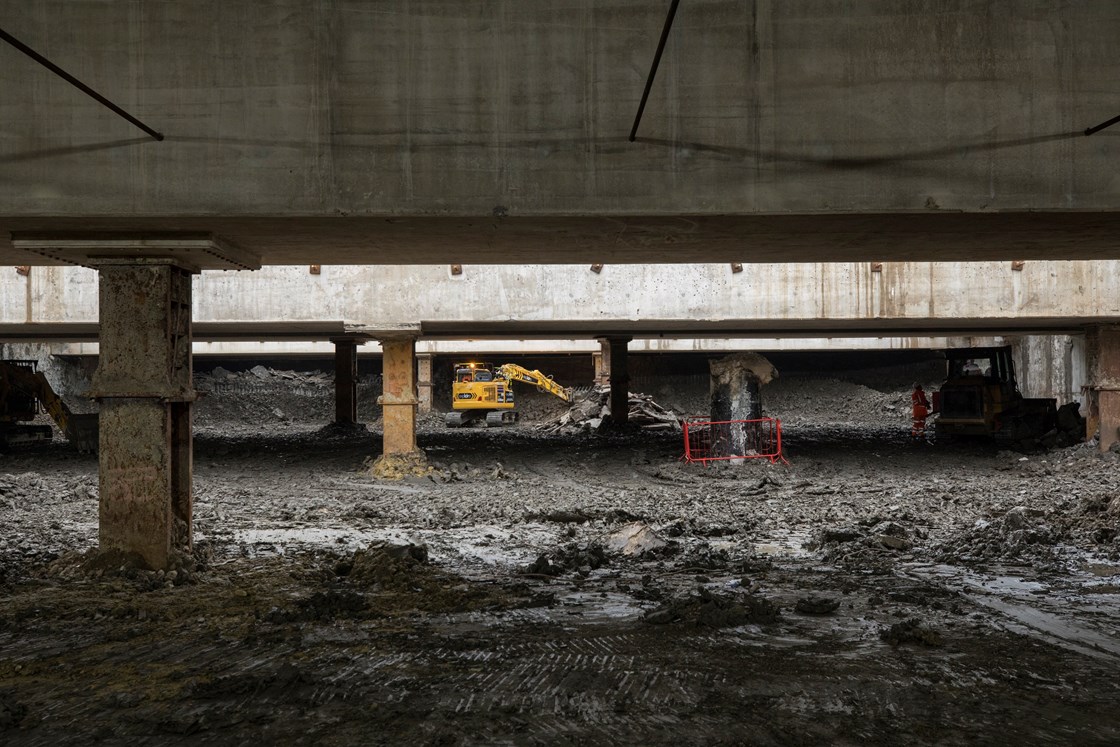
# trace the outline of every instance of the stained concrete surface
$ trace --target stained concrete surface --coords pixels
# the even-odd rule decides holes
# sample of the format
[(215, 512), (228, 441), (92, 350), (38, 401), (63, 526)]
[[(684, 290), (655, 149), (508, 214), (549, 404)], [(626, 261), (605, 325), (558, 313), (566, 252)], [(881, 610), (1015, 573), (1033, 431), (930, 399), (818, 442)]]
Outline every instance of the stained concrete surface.
[[(439, 468), (433, 477), (393, 483), (373, 482), (364, 471), (379, 434), (332, 429), (298, 416), (253, 427), (215, 419), (197, 429), (195, 476), (197, 547), (171, 574), (144, 574), (84, 556), (96, 537), (96, 464), (60, 443), (0, 456), (0, 739), (11, 744), (125, 743), (230, 744), (250, 741), (329, 744), (824, 743), (1116, 743), (1120, 735), (1112, 715), (1120, 694), (1113, 672), (1120, 654), (1120, 498), (1117, 457), (1082, 446), (1041, 454), (1010, 453), (988, 444), (911, 444), (905, 410), (890, 409), (905, 393), (807, 380), (769, 403), (786, 421), (787, 466), (698, 467), (681, 464), (677, 437), (652, 433), (545, 437), (532, 428), (444, 430), (436, 414), (422, 422), (420, 441)], [(666, 544), (631, 557), (610, 551), (610, 535), (645, 524)], [(826, 405), (843, 395), (863, 410), (847, 415)]]

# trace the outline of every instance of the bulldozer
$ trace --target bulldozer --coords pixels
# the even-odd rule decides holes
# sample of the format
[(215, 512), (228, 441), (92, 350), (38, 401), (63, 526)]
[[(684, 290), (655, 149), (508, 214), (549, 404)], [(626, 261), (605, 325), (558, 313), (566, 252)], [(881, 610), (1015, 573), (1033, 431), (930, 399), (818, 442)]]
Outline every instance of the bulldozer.
[(0, 449), (19, 444), (53, 440), (53, 429), (48, 425), (39, 425), (31, 423), (41, 410), (49, 414), (69, 441), (81, 452), (96, 452), (98, 445), (98, 416), (94, 414), (75, 414), (66, 405), (62, 399), (53, 389), (42, 372), (37, 371), (36, 362), (29, 360), (0, 360)]
[(947, 367), (947, 378), (933, 397), (933, 410), (937, 415), (935, 430), (938, 438), (961, 436), (985, 436), (1001, 441), (1018, 442), (1041, 438), (1057, 426), (1056, 400), (1051, 398), (1024, 398), (1018, 388), (1010, 346), (950, 349), (945, 351)]
[(470, 362), (454, 364), (452, 412), (446, 413), (445, 420), (447, 427), (462, 427), (483, 419), (488, 428), (516, 422), (515, 397), (512, 384), (516, 382), (533, 385), (539, 390), (553, 395), (568, 403), (572, 400), (571, 390), (555, 383), (552, 378), (536, 370), (530, 370), (516, 364), (495, 365), (491, 363)]

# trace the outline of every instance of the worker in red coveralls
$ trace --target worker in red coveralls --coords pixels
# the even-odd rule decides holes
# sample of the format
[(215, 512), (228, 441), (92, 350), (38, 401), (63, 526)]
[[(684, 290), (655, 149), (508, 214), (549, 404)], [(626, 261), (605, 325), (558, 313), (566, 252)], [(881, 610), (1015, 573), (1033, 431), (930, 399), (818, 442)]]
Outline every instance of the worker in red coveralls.
[(920, 383), (916, 383), (912, 395), (912, 427), (911, 436), (913, 440), (925, 439), (926, 435), (926, 420), (929, 414), (930, 408), (930, 404), (924, 391)]

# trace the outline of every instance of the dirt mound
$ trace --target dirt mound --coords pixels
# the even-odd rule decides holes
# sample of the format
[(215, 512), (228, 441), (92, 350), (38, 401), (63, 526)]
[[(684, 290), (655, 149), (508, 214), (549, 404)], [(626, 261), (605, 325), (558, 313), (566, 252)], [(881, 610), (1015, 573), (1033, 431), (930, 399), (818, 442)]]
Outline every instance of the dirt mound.
[[(776, 380), (762, 389), (761, 394), (764, 414), (793, 423), (818, 422), (844, 422), (882, 425), (891, 424), (908, 424), (911, 416), (910, 388), (885, 392), (855, 383), (828, 378), (812, 378), (794, 375)], [(936, 389), (939, 384), (931, 381), (929, 391)]]
[(748, 624), (773, 624), (780, 619), (780, 610), (772, 601), (754, 594), (718, 595), (701, 586), (694, 595), (673, 600), (646, 614), (645, 621), (650, 624), (682, 623), (704, 628), (733, 627)]
[[(334, 373), (317, 371), (307, 372), (274, 369), (258, 365), (246, 371), (232, 372), (216, 366), (211, 372), (195, 374), (195, 386), (201, 395), (193, 410), (196, 425), (202, 428), (221, 428), (236, 424), (242, 427), (300, 423), (330, 422), (334, 419)], [(359, 418), (369, 423), (380, 417), (380, 408), (375, 405), (382, 388), (380, 375), (359, 377), (358, 388)]]
[(1018, 506), (992, 520), (979, 519), (972, 528), (942, 544), (936, 556), (941, 562), (966, 562), (982, 560), (1014, 560), (1053, 561), (1057, 559), (1056, 545), (1061, 538), (1060, 533), (1044, 519), (1045, 514), (1041, 510)]
[(880, 629), (880, 639), (894, 646), (910, 643), (933, 647), (942, 645), (942, 637), (938, 632), (926, 626), (918, 618), (912, 618)]
[(365, 550), (358, 550), (349, 561), (340, 564), (339, 568), (353, 583), (364, 586), (377, 585), (386, 590), (406, 591), (413, 588), (419, 576), (425, 572), (423, 567), (429, 563), (427, 546), (408, 544), (406, 545), (372, 545)]
[(586, 577), (593, 571), (609, 564), (608, 554), (604, 547), (596, 543), (572, 543), (550, 552), (540, 554), (535, 561), (525, 567), (524, 572), (528, 574), (556, 577), (573, 571), (581, 576)]

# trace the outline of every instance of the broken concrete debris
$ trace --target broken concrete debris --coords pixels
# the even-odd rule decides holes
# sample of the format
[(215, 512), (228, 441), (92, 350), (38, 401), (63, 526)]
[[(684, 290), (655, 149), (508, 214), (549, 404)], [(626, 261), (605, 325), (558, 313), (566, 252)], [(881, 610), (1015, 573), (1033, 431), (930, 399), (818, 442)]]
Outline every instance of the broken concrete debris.
[(602, 543), (607, 550), (627, 556), (638, 556), (664, 548), (668, 544), (647, 524), (636, 522), (627, 525), (609, 534), (603, 538)]
[[(599, 430), (608, 427), (610, 411), (610, 389), (599, 384), (587, 390), (577, 392), (570, 407), (558, 416), (537, 426), (538, 430), (552, 434), (567, 434)], [(629, 422), (645, 430), (658, 430), (681, 431), (681, 416), (660, 405), (649, 395), (630, 392), (628, 401), (629, 409)]]

